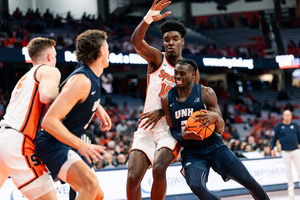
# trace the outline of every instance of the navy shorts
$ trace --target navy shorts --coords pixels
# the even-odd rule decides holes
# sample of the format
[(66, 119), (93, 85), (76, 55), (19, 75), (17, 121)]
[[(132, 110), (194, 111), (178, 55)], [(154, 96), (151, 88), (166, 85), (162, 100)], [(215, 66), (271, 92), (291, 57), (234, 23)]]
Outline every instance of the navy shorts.
[(192, 167), (193, 168), (197, 168), (207, 173), (207, 177), (208, 176), (210, 167), (212, 167), (214, 171), (215, 171), (222, 176), (223, 180), (225, 181), (229, 180), (229, 177), (227, 177), (227, 170), (233, 162), (237, 160), (241, 162), (235, 155), (222, 141), (223, 140), (216, 140), (215, 143), (208, 146), (202, 148), (192, 149), (184, 148), (182, 152), (181, 151), (182, 159), (182, 165), (184, 169)]
[(39, 131), (37, 135), (35, 140), (36, 152), (38, 156), (41, 160), (47, 167), (51, 173), (53, 180), (56, 179), (57, 175), (59, 172), (63, 164), (67, 161), (68, 155), (68, 153), (71, 148), (65, 144), (59, 141), (51, 135), (45, 131), (43, 130)]

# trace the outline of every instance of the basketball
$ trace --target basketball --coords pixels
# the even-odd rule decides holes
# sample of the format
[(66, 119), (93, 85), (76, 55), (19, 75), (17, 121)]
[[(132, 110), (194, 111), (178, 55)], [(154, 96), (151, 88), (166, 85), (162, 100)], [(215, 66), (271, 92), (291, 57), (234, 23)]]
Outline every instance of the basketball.
[(204, 128), (201, 126), (202, 120), (200, 121), (194, 121), (197, 119), (196, 115), (200, 114), (204, 114), (205, 112), (205, 110), (201, 110), (199, 111), (195, 111), (188, 119), (186, 126), (189, 131), (193, 131), (197, 133), (198, 134), (202, 135), (203, 139), (207, 138), (208, 137), (212, 134), (215, 129), (215, 124), (213, 123), (208, 126)]

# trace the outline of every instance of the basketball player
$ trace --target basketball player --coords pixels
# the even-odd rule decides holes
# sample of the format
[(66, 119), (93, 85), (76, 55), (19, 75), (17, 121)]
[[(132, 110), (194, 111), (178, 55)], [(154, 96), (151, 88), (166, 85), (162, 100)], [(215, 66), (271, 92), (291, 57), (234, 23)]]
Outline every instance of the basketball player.
[(35, 153), (34, 141), (36, 137), (36, 133), (40, 128), (40, 121), (48, 104), (54, 100), (58, 94), (60, 79), (61, 76), (59, 70), (55, 68), (56, 62), (55, 40), (39, 37), (31, 40), (28, 45), (28, 53), (31, 58), (33, 66), (18, 82), (12, 92), (10, 101), (3, 119), (0, 124), (0, 187), (1, 187), (9, 175), (18, 189), (29, 199), (38, 199), (42, 200), (51, 199), (56, 199), (56, 194), (47, 170)]
[[(132, 35), (131, 42), (138, 54), (148, 61), (147, 77), (147, 94), (144, 106), (144, 110), (137, 130), (134, 134), (134, 138), (131, 152), (129, 158), (128, 165), (127, 188), (127, 198), (130, 200), (137, 199), (141, 199), (141, 191), (140, 184), (144, 176), (147, 169), (153, 165), (153, 183), (151, 191), (151, 199), (160, 200), (165, 199), (166, 193), (166, 169), (171, 164), (178, 154), (180, 147), (175, 139), (171, 136), (169, 128), (167, 125), (165, 118), (160, 119), (164, 114), (161, 108), (161, 104), (160, 97), (175, 85), (174, 80), (174, 67), (178, 60), (182, 58), (182, 47), (184, 44), (184, 38), (186, 31), (184, 25), (177, 21), (173, 20), (169, 20), (163, 23), (160, 28), (163, 38), (165, 52), (162, 52), (148, 44), (144, 39), (147, 30), (151, 22), (161, 20), (172, 12), (160, 13), (161, 10), (171, 3), (171, 1), (165, 0), (155, 0), (151, 8), (140, 24), (137, 27)], [(196, 82), (199, 82), (199, 76), (197, 76)]]
[[(265, 200), (269, 199), (267, 195), (259, 184), (253, 178), (242, 163), (230, 150), (222, 141), (220, 135), (224, 129), (224, 122), (221, 116), (221, 111), (218, 105), (216, 95), (213, 89), (193, 82), (197, 67), (196, 63), (192, 60), (188, 59), (182, 59), (177, 62), (174, 75), (176, 86), (161, 98), (161, 103), (173, 136), (182, 145), (183, 149), (181, 153), (183, 167), (186, 180), (193, 193), (201, 200), (208, 200), (221, 199), (206, 188), (206, 184), (208, 177), (210, 167), (219, 174), (221, 175), (224, 181), (232, 179), (244, 186), (250, 191), (254, 199)], [(207, 109), (206, 114), (200, 114), (198, 120), (203, 120), (202, 124), (205, 126), (215, 122), (215, 132), (203, 141), (201, 136), (195, 132), (186, 130), (185, 125), (190, 114), (201, 109)]]
[(300, 140), (300, 134), (297, 123), (291, 121), (292, 119), (292, 112), (289, 110), (285, 110), (283, 113), (283, 121), (277, 124), (275, 130), (275, 134), (272, 141), (271, 152), (272, 157), (276, 156), (275, 155), (275, 151), (274, 148), (277, 140), (279, 139), (281, 145), (281, 149), (282, 149), (281, 153), (286, 169), (286, 173), (288, 184), (288, 193), (290, 200), (294, 200), (295, 199), (295, 195), (294, 188), (295, 187), (292, 172), (292, 160), (293, 162), (298, 176), (300, 179), (300, 152), (299, 148)]
[(100, 104), (100, 76), (104, 69), (108, 67), (108, 59), (109, 53), (106, 33), (98, 30), (88, 30), (78, 36), (76, 42), (76, 47), (77, 59), (79, 63), (77, 67), (74, 71), (62, 84), (60, 93), (49, 109), (42, 122), (42, 126), (43, 130), (38, 133), (36, 140), (36, 150), (41, 159), (49, 169), (54, 180), (59, 179), (68, 183), (79, 193), (77, 199), (87, 199), (91, 200), (96, 199), (103, 199), (103, 193), (99, 186), (98, 180), (95, 174), (87, 164), (71, 148), (77, 149), (81, 155), (85, 157), (89, 163), (96, 162), (102, 158), (101, 153), (105, 153), (104, 147), (97, 145), (84, 143), (80, 138), (83, 133), (82, 129), (86, 129), (90, 121), (94, 114), (102, 121), (101, 130), (108, 131), (111, 127), (111, 121), (108, 115), (104, 109)]

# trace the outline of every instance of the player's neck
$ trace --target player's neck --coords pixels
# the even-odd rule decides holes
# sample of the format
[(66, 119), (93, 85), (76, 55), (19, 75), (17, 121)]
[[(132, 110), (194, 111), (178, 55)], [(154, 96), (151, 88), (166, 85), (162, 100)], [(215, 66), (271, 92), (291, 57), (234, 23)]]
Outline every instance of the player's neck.
[(180, 55), (176, 57), (171, 57), (173, 56), (169, 57), (167, 54), (166, 57), (166, 58), (169, 63), (174, 66), (177, 64), (178, 60), (183, 59), (182, 55)]
[[(97, 77), (100, 77), (103, 72), (103, 68), (99, 62), (95, 61), (96, 62), (89, 63), (87, 64), (88, 68), (89, 66), (90, 68)], [(100, 66), (102, 67), (99, 67)]]
[(177, 101), (182, 102), (186, 101), (190, 95), (193, 87), (193, 84), (189, 84), (188, 86), (179, 88), (177, 86), (176, 93), (176, 97)]

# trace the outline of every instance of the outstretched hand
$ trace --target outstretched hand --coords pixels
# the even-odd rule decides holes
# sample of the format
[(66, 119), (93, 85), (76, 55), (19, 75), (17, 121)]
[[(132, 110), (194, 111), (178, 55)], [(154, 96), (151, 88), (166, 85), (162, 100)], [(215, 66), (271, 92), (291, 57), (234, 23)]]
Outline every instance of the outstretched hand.
[(100, 155), (106, 153), (105, 148), (106, 147), (98, 145), (92, 144), (87, 144), (83, 142), (82, 143), (83, 145), (78, 149), (79, 153), (85, 157), (89, 163), (95, 163), (104, 158), (102, 157), (104, 156)]
[(153, 129), (161, 118), (162, 117), (164, 116), (164, 113), (162, 109), (155, 109), (157, 110), (153, 110), (149, 112), (140, 114), (141, 118), (140, 117), (139, 121), (146, 119), (148, 119), (142, 124), (141, 128), (146, 129), (149, 127), (150, 127), (150, 130)]
[[(156, 11), (160, 11), (162, 10), (172, 2), (168, 0), (155, 0), (152, 5), (151, 8), (151, 10)], [(153, 16), (153, 20), (156, 21), (158, 21), (171, 14), (171, 11), (168, 11), (162, 14), (158, 14)]]

